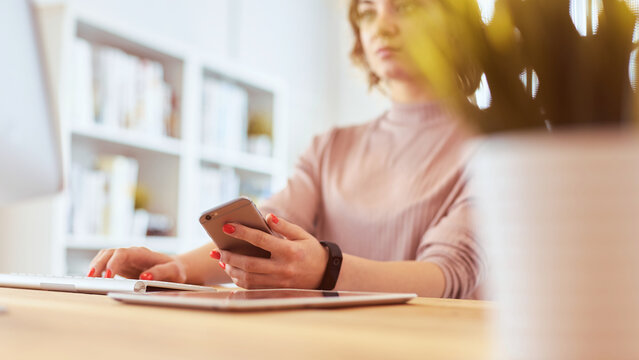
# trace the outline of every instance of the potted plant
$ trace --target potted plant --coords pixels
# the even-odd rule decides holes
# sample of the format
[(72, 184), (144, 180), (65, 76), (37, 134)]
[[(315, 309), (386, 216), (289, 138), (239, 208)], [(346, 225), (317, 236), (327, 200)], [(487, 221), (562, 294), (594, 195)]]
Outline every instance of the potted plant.
[[(488, 253), (489, 273), (489, 293), (498, 305), (495, 321), (500, 356), (505, 358), (562, 359), (639, 358), (639, 347), (635, 343), (639, 335), (639, 265), (639, 144), (632, 128), (637, 122), (637, 98), (631, 85), (631, 74), (638, 72), (636, 66), (631, 68), (633, 52), (637, 47), (633, 40), (637, 17), (623, 0), (602, 0), (597, 30), (590, 28), (584, 35), (577, 30), (570, 15), (570, 0), (496, 0), (493, 18), (485, 22), (475, 0), (440, 0), (431, 3), (424, 13), (424, 27), (412, 33), (411, 52), (420, 65), (431, 88), (454, 107), (465, 122), (484, 136), (470, 167), (473, 187), (477, 198), (476, 223), (479, 237)], [(488, 106), (478, 106), (472, 96), (481, 84), (489, 90), (492, 100)]]

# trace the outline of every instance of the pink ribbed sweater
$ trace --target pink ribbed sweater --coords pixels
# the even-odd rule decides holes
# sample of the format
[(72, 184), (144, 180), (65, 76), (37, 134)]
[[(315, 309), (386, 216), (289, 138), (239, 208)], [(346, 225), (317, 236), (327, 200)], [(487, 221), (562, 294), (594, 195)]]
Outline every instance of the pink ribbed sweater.
[(315, 138), (309, 149), (302, 155), (286, 188), (261, 205), (262, 211), (274, 213), (299, 225), (319, 239), (337, 243), (345, 253), (365, 258), (382, 261), (411, 260), (433, 262), (442, 268), (446, 280), (445, 297), (468, 298), (479, 282), (484, 266), (482, 253), (476, 242), (470, 223), (471, 199), (468, 193), (464, 169), (470, 153), (467, 143), (469, 137), (458, 125), (451, 115), (436, 103), (415, 105), (393, 105), (391, 109), (379, 118), (366, 124), (336, 129)]

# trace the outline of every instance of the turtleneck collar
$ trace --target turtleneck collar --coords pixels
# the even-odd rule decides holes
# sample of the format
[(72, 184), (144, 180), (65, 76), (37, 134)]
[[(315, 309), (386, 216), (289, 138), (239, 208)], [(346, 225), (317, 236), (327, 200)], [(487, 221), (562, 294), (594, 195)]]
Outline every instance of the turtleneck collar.
[(451, 119), (451, 113), (441, 102), (434, 101), (429, 102), (410, 104), (392, 103), (391, 107), (387, 114), (386, 118), (389, 122), (399, 124), (434, 124), (444, 122), (449, 122)]

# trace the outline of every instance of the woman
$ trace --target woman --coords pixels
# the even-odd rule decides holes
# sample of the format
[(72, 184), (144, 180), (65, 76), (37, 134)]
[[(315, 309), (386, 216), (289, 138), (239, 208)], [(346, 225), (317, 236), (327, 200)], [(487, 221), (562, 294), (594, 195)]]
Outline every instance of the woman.
[(419, 33), (429, 0), (351, 0), (349, 18), (356, 37), (352, 58), (369, 72), (370, 86), (381, 86), (393, 102), (392, 108), (373, 122), (334, 130), (315, 138), (311, 146), (301, 158), (286, 188), (269, 199), (261, 208), (271, 229), (285, 238), (277, 237), (236, 224), (226, 224), (223, 229), (226, 233), (271, 251), (271, 259), (258, 259), (215, 249), (213, 244), (173, 257), (140, 248), (102, 250), (92, 262), (89, 276), (121, 276), (201, 284), (227, 282), (229, 277), (238, 285), (245, 288), (317, 288), (324, 284), (330, 251), (319, 240), (335, 243), (343, 250), (343, 259), (334, 289), (339, 290), (413, 292), (429, 297), (468, 298), (478, 283), (483, 267), (478, 246), (472, 233), (469, 218), (471, 203), (463, 173), (466, 160), (465, 143), (468, 137), (449, 113), (433, 98), (423, 77), (406, 51), (407, 35)]

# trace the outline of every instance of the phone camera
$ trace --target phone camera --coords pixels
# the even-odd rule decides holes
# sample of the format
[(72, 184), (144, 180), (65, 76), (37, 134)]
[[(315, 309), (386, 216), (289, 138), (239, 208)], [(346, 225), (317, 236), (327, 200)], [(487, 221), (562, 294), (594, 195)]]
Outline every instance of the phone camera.
[(206, 220), (211, 220), (212, 217), (209, 215), (207, 215), (205, 216)]

